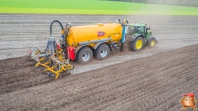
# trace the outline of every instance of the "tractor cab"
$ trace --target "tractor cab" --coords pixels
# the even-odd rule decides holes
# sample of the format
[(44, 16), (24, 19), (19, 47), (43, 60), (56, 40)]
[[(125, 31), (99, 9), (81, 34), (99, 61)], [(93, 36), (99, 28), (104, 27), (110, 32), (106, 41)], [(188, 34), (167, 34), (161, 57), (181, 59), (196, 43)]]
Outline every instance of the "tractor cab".
[(136, 24), (132, 24), (128, 25), (128, 33), (135, 36), (139, 36), (140, 35), (144, 37), (145, 38), (150, 37), (148, 36), (152, 36), (151, 35), (150, 27), (147, 27), (146, 24), (140, 23), (134, 23)]

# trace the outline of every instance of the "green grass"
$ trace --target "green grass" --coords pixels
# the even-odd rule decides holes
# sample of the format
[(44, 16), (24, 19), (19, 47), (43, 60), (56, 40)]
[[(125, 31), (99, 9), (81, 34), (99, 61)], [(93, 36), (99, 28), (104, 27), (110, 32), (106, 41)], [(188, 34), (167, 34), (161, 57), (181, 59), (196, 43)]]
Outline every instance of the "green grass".
[(198, 15), (198, 8), (194, 7), (171, 6), (163, 5), (142, 4), (138, 3), (122, 2), (104, 1), (94, 0), (0, 0), (0, 13), (17, 13), (38, 14), (107, 14), (116, 15), (114, 14), (123, 15)]

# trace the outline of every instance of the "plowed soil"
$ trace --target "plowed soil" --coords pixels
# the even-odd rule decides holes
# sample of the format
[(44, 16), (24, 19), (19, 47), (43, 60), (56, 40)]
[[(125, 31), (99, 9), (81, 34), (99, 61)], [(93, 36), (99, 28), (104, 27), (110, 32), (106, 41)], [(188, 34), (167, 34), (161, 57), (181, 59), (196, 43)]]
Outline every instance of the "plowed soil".
[[(198, 94), (198, 44), (198, 16), (119, 16), (85, 15), (17, 15), (5, 14), (0, 16), (0, 60), (0, 75), (0, 111), (5, 111), (9, 110), (20, 111), (34, 110), (35, 111), (50, 110), (73, 111), (101, 110), (108, 111), (176, 111), (180, 110), (181, 106), (179, 102), (184, 94), (191, 92), (195, 93), (196, 97)], [(142, 50), (137, 52), (133, 52), (128, 49), (126, 44), (124, 52), (120, 52), (115, 50), (111, 52), (110, 57), (105, 60), (100, 61), (93, 59), (91, 63), (84, 65), (80, 65), (74, 61), (70, 61), (75, 67), (71, 75), (64, 73), (56, 80), (44, 74), (42, 68), (36, 68), (30, 60), (29, 62), (28, 51), (30, 47), (35, 47), (45, 48), (46, 43), (49, 36), (49, 26), (50, 22), (56, 19), (60, 20), (65, 25), (67, 21), (73, 23), (73, 26), (78, 25), (83, 25), (94, 24), (100, 22), (106, 23), (113, 22), (116, 18), (127, 19), (132, 22), (138, 22), (140, 21), (148, 24), (152, 30), (159, 43), (155, 48), (148, 48), (146, 47)], [(55, 24), (53, 32), (55, 37), (59, 38), (59, 26)]]
[(0, 83), (0, 107), (1, 111), (10, 110), (18, 110), (22, 111), (33, 110), (37, 111), (40, 110), (45, 110), (80, 111), (93, 110), (130, 111), (128, 110), (137, 111), (175, 111), (180, 110), (181, 106), (179, 101), (184, 93), (193, 92), (198, 96), (198, 57), (197, 59), (198, 51), (198, 45), (192, 45), (194, 46), (189, 46), (175, 50), (168, 51), (157, 53), (152, 56), (128, 61), (127, 62), (109, 66), (102, 69), (93, 70), (77, 75), (65, 75), (56, 80), (52, 80), (42, 73), (41, 69), (37, 69), (28, 61), (28, 57), (24, 57), (7, 60), (2, 60), (0, 64), (1, 68)]

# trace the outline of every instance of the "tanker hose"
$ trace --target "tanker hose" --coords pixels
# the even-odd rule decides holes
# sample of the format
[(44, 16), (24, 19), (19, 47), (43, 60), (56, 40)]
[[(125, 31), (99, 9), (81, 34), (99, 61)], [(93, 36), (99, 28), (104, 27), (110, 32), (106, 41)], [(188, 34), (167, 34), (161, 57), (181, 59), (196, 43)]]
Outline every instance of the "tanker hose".
[(58, 24), (59, 22), (59, 26), (60, 25), (62, 30), (63, 30), (63, 26), (61, 22), (57, 20), (55, 20), (51, 22), (50, 27), (50, 36), (52, 36), (52, 27), (53, 23), (57, 22)]

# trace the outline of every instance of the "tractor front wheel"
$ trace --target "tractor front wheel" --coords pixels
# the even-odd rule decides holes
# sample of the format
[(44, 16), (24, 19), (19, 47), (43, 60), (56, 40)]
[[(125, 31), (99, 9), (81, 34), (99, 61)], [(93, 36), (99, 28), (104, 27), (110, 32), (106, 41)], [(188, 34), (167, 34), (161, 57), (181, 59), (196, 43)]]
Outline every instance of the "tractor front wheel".
[(138, 51), (142, 49), (144, 45), (144, 39), (141, 37), (139, 37), (133, 41), (131, 41), (130, 46), (131, 44), (131, 49), (134, 51)]
[(148, 46), (150, 47), (154, 47), (156, 44), (156, 40), (155, 39), (151, 39), (149, 42)]

